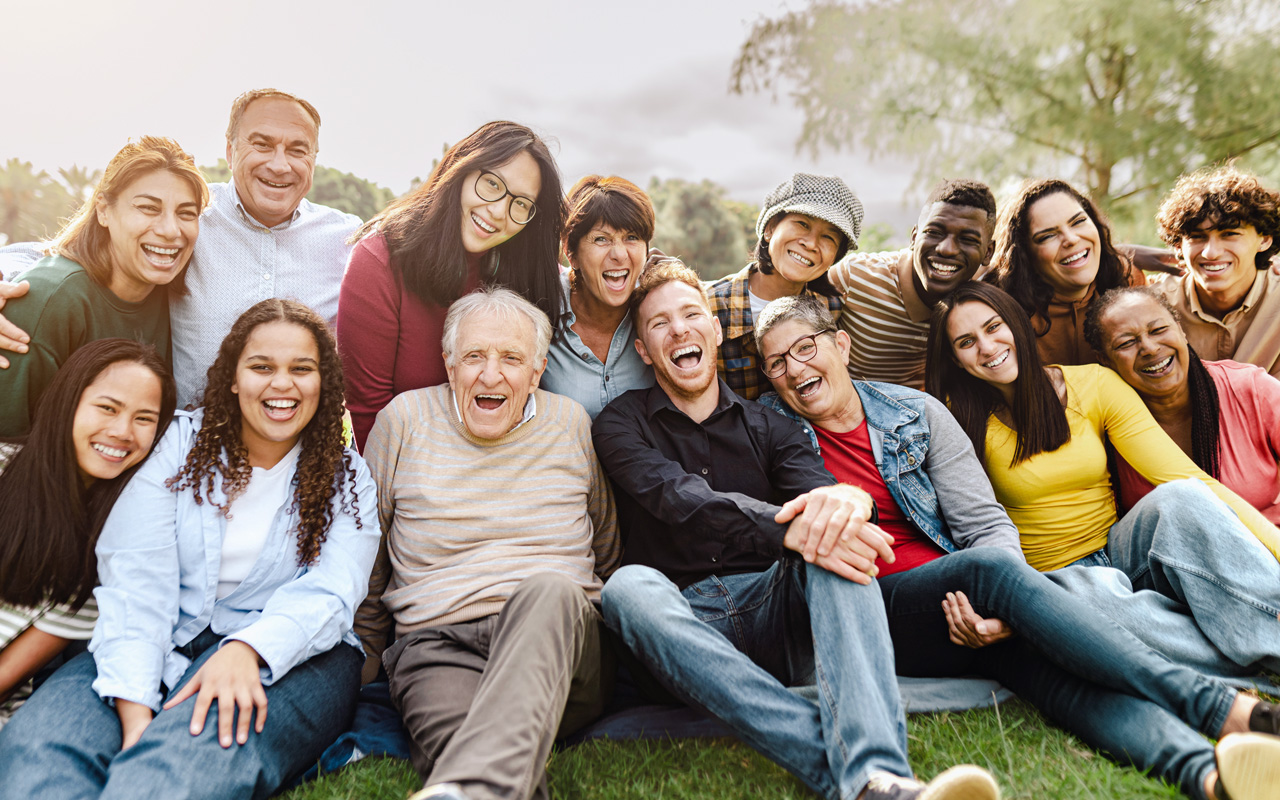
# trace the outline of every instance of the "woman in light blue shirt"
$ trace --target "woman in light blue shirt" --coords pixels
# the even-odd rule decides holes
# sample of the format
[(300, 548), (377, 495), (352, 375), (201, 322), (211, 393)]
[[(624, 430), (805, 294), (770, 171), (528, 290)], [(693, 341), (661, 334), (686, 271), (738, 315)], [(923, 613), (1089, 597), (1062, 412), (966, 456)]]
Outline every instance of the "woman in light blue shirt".
[(653, 386), (653, 369), (644, 363), (635, 349), (635, 333), (629, 309), (630, 297), (645, 263), (656, 220), (652, 203), (638, 186), (622, 178), (593, 175), (582, 178), (571, 190), (567, 201), (568, 215), (562, 242), (570, 267), (561, 277), (569, 306), (551, 346), (540, 388), (570, 397), (583, 405), (592, 419), (613, 399), (628, 390)]
[(235, 323), (211, 369), (202, 410), (178, 413), (165, 437), (119, 498), (97, 544), (100, 586), (95, 592), (100, 614), (89, 653), (75, 659), (46, 682), (0, 734), (0, 798), (63, 797), (267, 797), (312, 763), (351, 720), (363, 659), (352, 628), (355, 609), (363, 599), (379, 539), (375, 487), (361, 458), (342, 444), (343, 378), (334, 340), (323, 320), (300, 303), (273, 298), (253, 306)]

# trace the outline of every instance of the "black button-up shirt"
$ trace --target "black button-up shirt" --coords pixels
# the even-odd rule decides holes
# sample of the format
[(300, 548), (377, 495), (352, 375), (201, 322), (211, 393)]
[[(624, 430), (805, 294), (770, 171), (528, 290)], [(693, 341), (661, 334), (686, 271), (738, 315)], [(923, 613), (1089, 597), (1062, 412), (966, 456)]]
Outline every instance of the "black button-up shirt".
[(786, 526), (772, 520), (783, 503), (807, 491), (836, 483), (799, 425), (754, 402), (743, 400), (720, 380), (718, 407), (700, 424), (676, 408), (660, 386), (627, 392), (608, 405), (596, 418), (593, 428), (594, 449), (613, 483), (624, 548), (623, 564), (642, 564), (659, 570), (682, 588), (708, 576), (756, 572), (768, 568), (782, 556)]

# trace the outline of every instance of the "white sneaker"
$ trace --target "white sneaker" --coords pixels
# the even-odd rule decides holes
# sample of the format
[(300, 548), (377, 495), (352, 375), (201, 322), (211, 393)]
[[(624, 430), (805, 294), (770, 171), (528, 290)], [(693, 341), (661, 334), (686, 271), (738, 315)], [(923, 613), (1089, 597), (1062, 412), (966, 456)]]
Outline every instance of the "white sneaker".
[(1219, 774), (1218, 786), (1224, 789), (1231, 800), (1280, 800), (1280, 737), (1259, 733), (1236, 733), (1223, 737), (1216, 746), (1215, 752)]
[(973, 765), (957, 765), (945, 771), (926, 784), (912, 778), (906, 778), (885, 772), (873, 772), (860, 800), (1000, 800), (1000, 790), (993, 776), (986, 770)]

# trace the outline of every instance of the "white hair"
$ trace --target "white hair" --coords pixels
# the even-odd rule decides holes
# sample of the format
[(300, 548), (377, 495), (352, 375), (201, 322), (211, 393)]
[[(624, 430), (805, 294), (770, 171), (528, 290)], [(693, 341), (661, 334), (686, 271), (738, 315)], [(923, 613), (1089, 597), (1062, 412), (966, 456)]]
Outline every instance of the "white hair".
[(456, 300), (448, 309), (443, 328), (442, 345), (446, 362), (452, 366), (457, 346), (458, 331), (463, 321), (483, 312), (493, 312), (505, 318), (522, 316), (532, 323), (536, 334), (535, 364), (547, 356), (552, 336), (552, 328), (548, 316), (535, 305), (510, 289), (490, 286), (481, 288)]

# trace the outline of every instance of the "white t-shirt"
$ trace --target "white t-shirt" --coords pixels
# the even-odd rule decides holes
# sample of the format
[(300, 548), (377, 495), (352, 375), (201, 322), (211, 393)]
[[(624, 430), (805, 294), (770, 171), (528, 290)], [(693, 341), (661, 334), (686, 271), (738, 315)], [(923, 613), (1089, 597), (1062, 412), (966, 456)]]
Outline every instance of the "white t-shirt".
[(217, 599), (221, 600), (233, 592), (248, 575), (261, 553), (276, 515), (292, 497), (291, 487), (294, 470), (301, 448), (300, 440), (279, 463), (269, 469), (253, 467), (249, 482), (243, 493), (232, 502), (226, 522), (222, 546)]

